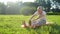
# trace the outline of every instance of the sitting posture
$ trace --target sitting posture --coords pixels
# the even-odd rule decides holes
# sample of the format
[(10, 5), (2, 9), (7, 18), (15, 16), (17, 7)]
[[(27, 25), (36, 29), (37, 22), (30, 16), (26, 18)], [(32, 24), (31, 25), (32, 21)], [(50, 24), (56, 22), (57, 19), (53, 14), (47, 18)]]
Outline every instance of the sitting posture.
[[(29, 27), (36, 28), (38, 26), (45, 25), (46, 23), (46, 12), (42, 10), (42, 6), (40, 6), (36, 9), (38, 10), (33, 14), (29, 20), (29, 23), (25, 23), (25, 21), (23, 21), (22, 27)], [(36, 18), (35, 16), (36, 16), (37, 16)], [(34, 16), (35, 18), (34, 20)]]

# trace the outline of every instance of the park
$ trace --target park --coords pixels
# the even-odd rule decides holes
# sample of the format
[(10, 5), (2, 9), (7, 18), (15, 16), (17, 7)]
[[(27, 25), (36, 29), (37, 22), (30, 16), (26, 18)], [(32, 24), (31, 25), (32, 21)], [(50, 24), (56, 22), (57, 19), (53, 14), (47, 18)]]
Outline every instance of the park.
[[(5, 5), (4, 1), (2, 2), (0, 2), (0, 34), (60, 34), (60, 0), (36, 0), (32, 1), (32, 0), (30, 2), (26, 0), (28, 2), (24, 2), (21, 0), (20, 2), (19, 0), (15, 2), (15, 0), (11, 1), (13, 0), (9, 1), (5, 0), (7, 1)], [(43, 25), (34, 29), (35, 28), (23, 28), (21, 27), (22, 23), (23, 19), (24, 20), (28, 23), (30, 18), (34, 13), (35, 11), (36, 13), (37, 9), (38, 6), (42, 6), (44, 12), (45, 10), (46, 14), (46, 21), (53, 22), (51, 25)], [(1, 0), (1, 1), (2, 1), (3, 0)]]

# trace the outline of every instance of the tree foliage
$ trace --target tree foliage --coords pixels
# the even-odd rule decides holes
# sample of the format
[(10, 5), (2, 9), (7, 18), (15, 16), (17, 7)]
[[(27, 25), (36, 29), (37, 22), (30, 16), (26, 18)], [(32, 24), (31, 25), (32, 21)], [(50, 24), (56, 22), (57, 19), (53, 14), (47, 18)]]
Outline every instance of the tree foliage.
[(60, 3), (60, 0), (52, 0), (58, 2)]
[(5, 14), (6, 8), (7, 8), (5, 4), (4, 3), (0, 3), (0, 14)]
[(26, 15), (30, 15), (34, 13), (36, 10), (36, 8), (34, 7), (25, 6), (20, 9), (20, 14)]
[(44, 7), (46, 11), (50, 11), (50, 9), (51, 5), (50, 0), (36, 0), (35, 2), (39, 4), (39, 5)]
[(44, 6), (42, 7), (46, 10), (44, 11), (48, 11), (46, 12), (50, 11), (51, 5), (51, 1), (54, 2), (55, 1), (60, 3), (60, 0), (37, 0), (34, 2), (23, 2), (25, 3), (19, 2), (14, 2), (16, 3), (12, 2), (7, 2), (7, 5), (5, 5), (5, 4), (0, 2), (0, 14), (27, 14), (25, 15), (29, 14), (33, 14), (36, 10), (38, 6)]

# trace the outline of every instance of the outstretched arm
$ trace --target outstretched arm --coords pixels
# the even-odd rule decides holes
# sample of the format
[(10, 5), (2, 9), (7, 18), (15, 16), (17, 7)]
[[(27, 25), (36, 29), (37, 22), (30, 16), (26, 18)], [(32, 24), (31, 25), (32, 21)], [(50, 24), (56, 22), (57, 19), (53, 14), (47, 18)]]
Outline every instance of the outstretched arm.
[(38, 13), (36, 12), (31, 16), (30, 20), (32, 20), (32, 18)]
[(31, 20), (35, 15), (32, 15), (30, 19)]
[(31, 26), (31, 22), (32, 18), (36, 15), (34, 13), (29, 20), (29, 26)]

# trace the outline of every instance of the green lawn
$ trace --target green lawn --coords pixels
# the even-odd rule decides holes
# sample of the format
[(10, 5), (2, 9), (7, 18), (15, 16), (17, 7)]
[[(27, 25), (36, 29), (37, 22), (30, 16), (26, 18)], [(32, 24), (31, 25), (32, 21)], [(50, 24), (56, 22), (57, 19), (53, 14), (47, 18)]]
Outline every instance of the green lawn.
[(25, 20), (27, 23), (30, 16), (17, 15), (0, 15), (0, 34), (60, 34), (60, 15), (51, 15), (47, 16), (47, 21), (55, 22), (57, 22), (52, 25), (46, 26), (42, 26), (38, 28), (34, 29), (30, 28), (22, 28), (20, 27), (22, 23), (22, 20)]

